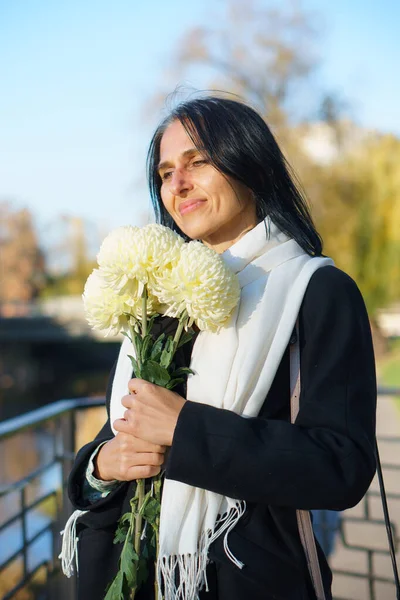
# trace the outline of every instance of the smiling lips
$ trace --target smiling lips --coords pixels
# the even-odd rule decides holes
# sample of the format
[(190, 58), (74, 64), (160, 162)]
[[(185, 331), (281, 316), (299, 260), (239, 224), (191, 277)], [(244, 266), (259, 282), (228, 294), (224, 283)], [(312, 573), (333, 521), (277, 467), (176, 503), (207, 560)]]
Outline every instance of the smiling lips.
[(202, 199), (192, 199), (182, 202), (179, 206), (179, 211), (181, 215), (183, 215), (189, 212), (191, 212), (195, 210), (200, 206), (206, 202), (206, 200)]

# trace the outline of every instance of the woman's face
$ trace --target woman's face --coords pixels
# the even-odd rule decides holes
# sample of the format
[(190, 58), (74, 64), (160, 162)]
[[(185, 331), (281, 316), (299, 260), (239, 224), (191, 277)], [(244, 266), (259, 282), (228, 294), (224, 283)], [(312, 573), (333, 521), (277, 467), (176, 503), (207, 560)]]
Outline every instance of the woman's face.
[(214, 168), (195, 146), (180, 121), (174, 121), (168, 127), (162, 137), (160, 147), (160, 161), (158, 169), (162, 181), (161, 192), (162, 201), (166, 209), (180, 229), (191, 239), (200, 239), (207, 245), (220, 253), (227, 249), (245, 233), (256, 225), (256, 207), (250, 190), (242, 184), (222, 174)]

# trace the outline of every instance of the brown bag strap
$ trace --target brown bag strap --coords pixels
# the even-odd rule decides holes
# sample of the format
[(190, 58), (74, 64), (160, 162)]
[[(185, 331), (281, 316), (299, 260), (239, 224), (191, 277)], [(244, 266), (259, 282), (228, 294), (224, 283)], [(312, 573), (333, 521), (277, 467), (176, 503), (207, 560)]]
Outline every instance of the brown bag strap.
[[(310, 514), (309, 510), (296, 510), (297, 522), (301, 541), (305, 554), (309, 571), (316, 595), (317, 600), (326, 600), (315, 541)], [(300, 391), (301, 387), (300, 376), (300, 355), (299, 332), (298, 321), (296, 321), (296, 338), (294, 342), (290, 344), (290, 378), (291, 400), (290, 404), (291, 410), (291, 423), (295, 423), (300, 407)]]

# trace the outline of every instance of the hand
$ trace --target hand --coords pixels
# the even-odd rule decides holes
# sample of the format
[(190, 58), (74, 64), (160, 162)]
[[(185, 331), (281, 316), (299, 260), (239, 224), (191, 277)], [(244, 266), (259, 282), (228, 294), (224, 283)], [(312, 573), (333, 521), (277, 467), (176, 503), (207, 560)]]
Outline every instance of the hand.
[(102, 446), (95, 459), (95, 469), (94, 473), (95, 477), (104, 481), (110, 481), (115, 479), (121, 481), (131, 481), (135, 479), (139, 479), (152, 477), (158, 474), (164, 461), (166, 448), (163, 446), (147, 442), (125, 433), (118, 433), (114, 438)]
[(127, 433), (146, 441), (171, 447), (175, 429), (179, 414), (184, 405), (186, 400), (176, 393), (141, 379), (130, 379), (128, 387), (132, 394), (122, 397), (122, 405), (127, 408), (124, 414), (124, 419), (116, 420), (113, 425), (118, 432)]

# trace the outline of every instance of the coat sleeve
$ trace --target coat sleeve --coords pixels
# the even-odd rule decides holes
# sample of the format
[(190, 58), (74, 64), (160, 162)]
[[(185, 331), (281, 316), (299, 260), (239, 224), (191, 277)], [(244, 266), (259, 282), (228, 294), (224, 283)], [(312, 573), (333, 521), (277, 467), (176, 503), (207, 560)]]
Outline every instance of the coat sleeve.
[(375, 436), (376, 386), (374, 359), (369, 323), (364, 303), (358, 288), (351, 278), (335, 267), (324, 267), (316, 272), (310, 280), (299, 315), (301, 363), (301, 387), (300, 410), (296, 424), (278, 420), (258, 418), (245, 418), (226, 410), (187, 401), (179, 416), (167, 467), (166, 477), (231, 497), (259, 503), (305, 509), (322, 509), (343, 510), (358, 503), (367, 490), (375, 471)]
[(91, 456), (95, 449), (101, 444), (112, 439), (114, 435), (111, 428), (109, 414), (109, 406), (112, 384), (115, 373), (116, 365), (116, 361), (110, 373), (106, 396), (106, 400), (108, 417), (107, 421), (102, 428), (93, 441), (85, 445), (78, 451), (70, 474), (68, 480), (68, 495), (72, 504), (75, 509), (86, 510), (95, 510), (100, 509), (108, 504), (113, 502), (114, 497), (120, 493), (122, 486), (126, 486), (126, 482), (122, 482), (110, 491), (106, 497), (97, 499), (92, 503), (85, 490), (86, 470)]

